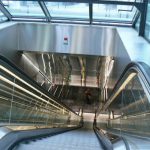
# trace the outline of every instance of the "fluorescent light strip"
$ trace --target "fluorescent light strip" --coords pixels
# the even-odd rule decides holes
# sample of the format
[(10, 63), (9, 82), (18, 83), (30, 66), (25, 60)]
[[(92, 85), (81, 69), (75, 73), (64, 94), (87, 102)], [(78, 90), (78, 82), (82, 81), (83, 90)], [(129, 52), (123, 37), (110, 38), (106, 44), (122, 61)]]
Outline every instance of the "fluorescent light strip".
[(137, 73), (134, 73), (130, 74), (120, 87), (117, 91), (112, 98), (112, 102), (118, 95), (125, 87), (132, 79), (136, 74)]
[(52, 106), (60, 110), (62, 110), (62, 108), (60, 108), (54, 105), (40, 97), (27, 90), (13, 82), (9, 80), (1, 75), (0, 76), (0, 80), (2, 80), (7, 83), (25, 92), (29, 94), (30, 95), (31, 95), (36, 98), (39, 99), (44, 102), (51, 105)]
[(35, 65), (33, 65), (32, 61), (24, 54), (22, 54), (23, 59), (24, 59), (32, 66), (39, 72), (40, 71), (38, 67)]
[(44, 54), (42, 52), (42, 58), (44, 70), (45, 74), (46, 72), (46, 67), (44, 58)]
[(0, 64), (0, 69), (1, 69), (9, 74), (15, 78), (19, 80), (31, 88), (38, 92), (42, 95), (43, 95), (48, 98), (48, 99), (52, 101), (61, 107), (64, 108), (63, 106), (62, 106), (58, 103), (50, 98), (46, 95), (35, 88), (29, 84), (19, 77), (7, 69), (1, 65)]
[(131, 80), (136, 74), (137, 73), (131, 73), (123, 83), (114, 95), (111, 97), (110, 98), (106, 104), (106, 106), (105, 104), (103, 110), (105, 110), (111, 103), (120, 93)]
[(36, 65), (34, 65), (32, 61), (24, 54), (22, 54), (22, 57), (30, 64), (41, 74), (45, 79), (46, 77), (46, 80), (52, 84), (54, 84), (42, 73)]

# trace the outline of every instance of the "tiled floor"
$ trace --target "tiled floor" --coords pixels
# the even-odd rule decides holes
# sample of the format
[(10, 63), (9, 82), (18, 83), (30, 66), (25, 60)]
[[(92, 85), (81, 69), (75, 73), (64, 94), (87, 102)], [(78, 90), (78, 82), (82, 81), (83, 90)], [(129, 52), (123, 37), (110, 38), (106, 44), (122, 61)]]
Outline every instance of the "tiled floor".
[(32, 141), (24, 143), (19, 144), (14, 150), (103, 150), (103, 149), (99, 143), (99, 142), (95, 134), (92, 130), (78, 129), (80, 130), (76, 130), (72, 131), (57, 135), (50, 137), (45, 138), (36, 140), (37, 141)]

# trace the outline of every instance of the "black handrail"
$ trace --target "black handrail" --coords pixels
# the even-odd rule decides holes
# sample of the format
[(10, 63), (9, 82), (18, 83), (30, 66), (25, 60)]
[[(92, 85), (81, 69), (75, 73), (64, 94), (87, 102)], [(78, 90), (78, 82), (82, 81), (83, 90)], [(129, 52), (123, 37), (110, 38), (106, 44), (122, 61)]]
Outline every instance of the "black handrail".
[(43, 93), (47, 95), (55, 101), (64, 107), (68, 110), (75, 114), (75, 115), (79, 115), (63, 103), (59, 101), (58, 100), (57, 98), (52, 95), (52, 94), (48, 92), (41, 86), (35, 81), (31, 78), (24, 72), (9, 60), (3, 56), (1, 54), (0, 56), (0, 64), (4, 64), (7, 68), (13, 71), (15, 71), (15, 73), (16, 73), (24, 79), (29, 83), (32, 83), (30, 84), (35, 86), (33, 87), (35, 87), (39, 90), (43, 92)]
[(81, 126), (77, 126), (77, 127), (58, 128), (49, 128), (37, 129), (27, 130), (13, 131), (7, 134), (3, 137), (2, 138), (0, 141), (0, 149), (3, 150), (11, 150), (17, 145), (21, 142), (28, 141), (35, 139), (43, 138), (45, 137), (57, 135), (63, 133), (74, 130), (81, 128)]
[(102, 145), (102, 147), (106, 150), (113, 150), (113, 146), (111, 142), (101, 131), (100, 129), (99, 131), (99, 127), (98, 129), (95, 125), (93, 128), (93, 129), (98, 139)]

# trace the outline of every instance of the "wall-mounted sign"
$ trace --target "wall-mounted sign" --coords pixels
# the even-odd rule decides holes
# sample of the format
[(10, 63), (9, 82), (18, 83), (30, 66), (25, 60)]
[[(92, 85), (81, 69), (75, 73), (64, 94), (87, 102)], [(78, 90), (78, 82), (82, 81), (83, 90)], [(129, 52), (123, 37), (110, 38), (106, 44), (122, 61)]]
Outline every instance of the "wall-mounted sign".
[(64, 44), (67, 45), (68, 45), (68, 37), (64, 37)]

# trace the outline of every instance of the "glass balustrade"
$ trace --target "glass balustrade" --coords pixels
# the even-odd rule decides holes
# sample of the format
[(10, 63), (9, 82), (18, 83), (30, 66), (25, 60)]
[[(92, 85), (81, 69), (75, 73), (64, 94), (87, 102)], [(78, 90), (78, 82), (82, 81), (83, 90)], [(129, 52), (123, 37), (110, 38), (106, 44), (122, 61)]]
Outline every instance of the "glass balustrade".
[[(64, 106), (60, 104), (54, 100), (47, 94), (38, 88), (32, 82), (28, 82), (28, 79), (25, 79), (25, 77), (21, 75), (18, 75), (15, 70), (7, 64), (0, 60), (0, 104), (1, 102), (0, 109), (0, 124), (3, 125), (37, 125), (41, 126), (43, 125), (53, 127), (60, 127), (75, 126), (79, 125), (80, 119), (80, 117), (69, 110)], [(74, 118), (74, 122), (73, 122), (69, 119)]]
[[(149, 94), (146, 89), (145, 86), (145, 85), (142, 81), (142, 79), (138, 76), (138, 72), (137, 75), (132, 78), (125, 86), (121, 91), (118, 96), (114, 99), (114, 101), (111, 105), (111, 110), (115, 113), (120, 114), (120, 116), (113, 119), (113, 118), (110, 119), (108, 124), (108, 128), (131, 132), (135, 134), (146, 135), (150, 136), (149, 135), (150, 131), (149, 133), (150, 113), (150, 99)], [(115, 105), (118, 105), (116, 108)]]

